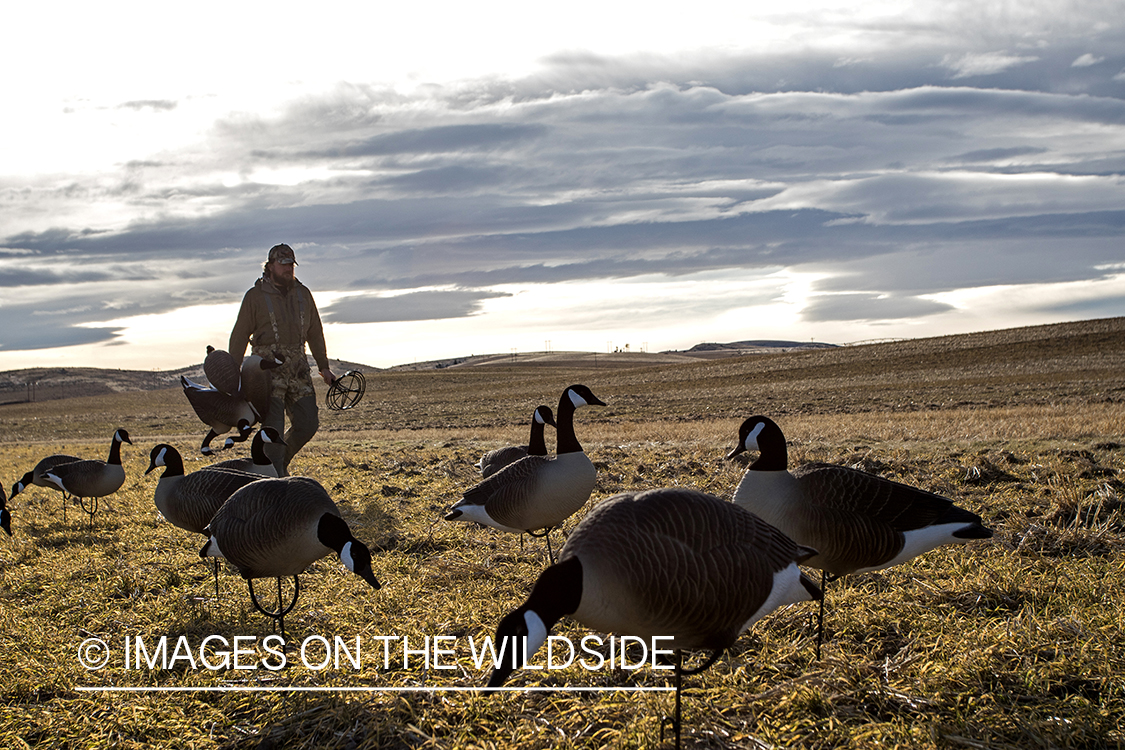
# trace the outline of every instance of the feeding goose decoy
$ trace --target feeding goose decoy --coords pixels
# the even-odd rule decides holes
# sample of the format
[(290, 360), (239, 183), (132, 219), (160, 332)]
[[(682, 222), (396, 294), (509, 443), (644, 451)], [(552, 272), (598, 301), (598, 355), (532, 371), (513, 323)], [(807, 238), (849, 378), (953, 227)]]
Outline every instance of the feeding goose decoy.
[(226, 394), (216, 388), (200, 385), (181, 375), (181, 384), (186, 397), (199, 418), (211, 428), (205, 437), (199, 450), (205, 455), (211, 455), (215, 452), (210, 446), (211, 441), (219, 435), (223, 435), (233, 429), (237, 430), (237, 435), (231, 439), (235, 442), (242, 442), (249, 438), (254, 424), (259, 420), (259, 416), (249, 402), (237, 395)]
[[(125, 474), (121, 461), (121, 443), (133, 444), (126, 429), (117, 429), (113, 436), (107, 461), (91, 459), (58, 464), (47, 471), (44, 476), (45, 480), (51, 482), (66, 494), (78, 499), (81, 506), (89, 515), (91, 526), (98, 507), (99, 498), (112, 494), (124, 484)], [(91, 507), (86, 508), (85, 499), (93, 500)]]
[(469, 489), (445, 516), (445, 520), (475, 522), (510, 532), (534, 532), (543, 529), (542, 536), (578, 510), (588, 501), (596, 480), (596, 469), (584, 452), (574, 432), (574, 414), (576, 409), (588, 405), (605, 405), (586, 385), (576, 384), (566, 388), (560, 396), (556, 418), (557, 442), (556, 456), (527, 456), (513, 463)]
[[(334, 502), (319, 483), (308, 477), (262, 478), (237, 490), (216, 512), (205, 532), (210, 538), (200, 551), (200, 557), (214, 556), (227, 558), (247, 581), (253, 605), (261, 612), (275, 619), (284, 638), (283, 617), (295, 606), (300, 590), (298, 575), (317, 559), (336, 551), (346, 568), (359, 576), (375, 589), (381, 588), (372, 571), (370, 549), (354, 537)], [(262, 607), (254, 593), (253, 582), (257, 578), (278, 578), (278, 609), (272, 613)], [(290, 576), (294, 578), (294, 594), (291, 602), (284, 606), (281, 600), (281, 579)]]
[(25, 473), (22, 478), (13, 484), (10, 495), (12, 499), (32, 485), (43, 487), (62, 492), (64, 497), (63, 502), (63, 518), (66, 522), (66, 506), (70, 497), (55, 484), (46, 479), (46, 472), (57, 465), (83, 460), (78, 457), (65, 454), (53, 454), (39, 461), (32, 470)]
[(553, 414), (549, 406), (540, 405), (533, 411), (529, 441), (526, 446), (508, 446), (489, 451), (482, 456), (478, 463), (478, 467), (483, 478), (488, 478), (510, 464), (529, 455), (542, 456), (548, 455), (545, 439), (545, 425), (556, 426)]
[[(951, 499), (856, 469), (823, 463), (810, 463), (789, 472), (785, 438), (779, 426), (766, 416), (755, 416), (745, 420), (740, 427), (738, 444), (727, 456), (728, 460), (746, 451), (758, 451), (758, 458), (749, 466), (735, 492), (734, 502), (782, 530), (797, 542), (820, 551), (806, 563), (822, 571), (822, 587), (832, 578), (847, 574), (874, 571), (898, 565), (939, 546), (992, 537), (992, 532), (983, 525), (981, 517), (954, 505)], [(818, 624), (817, 658), (823, 634), (823, 599)]]
[(286, 445), (276, 429), (269, 426), (264, 426), (258, 430), (251, 442), (251, 456), (247, 458), (230, 459), (211, 464), (206, 468), (221, 469), (231, 469), (248, 472), (252, 472), (267, 477), (277, 477), (277, 470), (265, 452), (265, 444), (271, 444)]
[(688, 673), (677, 666), (677, 710), (673, 722), (678, 744), (680, 676), (703, 671), (755, 621), (784, 604), (819, 598), (820, 590), (797, 566), (817, 551), (801, 546), (751, 513), (709, 494), (687, 488), (668, 488), (618, 494), (596, 505), (569, 535), (556, 563), (541, 573), (526, 601), (499, 622), (495, 642), (502, 655), (501, 665), (493, 670), (487, 686), (497, 688), (546, 641), (552, 627), (565, 615), (594, 630), (646, 638), (670, 635), (674, 640), (660, 644), (676, 650), (705, 649), (714, 652), (703, 666)]
[[(206, 467), (186, 475), (182, 457), (176, 448), (168, 444), (158, 444), (150, 451), (150, 465), (145, 472), (146, 476), (159, 467), (165, 467), (154, 492), (154, 503), (164, 518), (176, 526), (192, 533), (202, 534), (216, 512), (235, 491), (252, 482), (263, 478), (261, 474), (229, 469)], [(216, 591), (218, 596), (218, 560), (216, 557), (214, 567)]]

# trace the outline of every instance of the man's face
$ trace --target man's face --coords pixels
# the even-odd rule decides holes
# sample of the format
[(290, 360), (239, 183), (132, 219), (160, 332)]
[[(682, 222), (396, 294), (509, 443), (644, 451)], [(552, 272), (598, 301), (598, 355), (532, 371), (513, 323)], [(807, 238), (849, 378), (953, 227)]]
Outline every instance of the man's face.
[(269, 264), (269, 273), (271, 282), (280, 289), (287, 289), (293, 286), (295, 277), (293, 264), (284, 264), (276, 261)]

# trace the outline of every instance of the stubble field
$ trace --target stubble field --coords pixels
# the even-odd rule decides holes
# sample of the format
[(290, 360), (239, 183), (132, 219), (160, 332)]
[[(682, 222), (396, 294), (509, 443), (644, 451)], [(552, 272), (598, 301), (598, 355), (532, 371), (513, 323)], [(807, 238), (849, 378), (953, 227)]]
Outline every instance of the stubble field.
[[(478, 477), (474, 463), (487, 448), (524, 442), (533, 406), (555, 404), (564, 386), (582, 381), (609, 405), (579, 410), (576, 433), (600, 471), (591, 505), (617, 492), (679, 484), (730, 498), (747, 463), (725, 460), (744, 417), (767, 413), (787, 431), (791, 465), (817, 460), (844, 463), (944, 494), (983, 517), (996, 534), (991, 541), (940, 549), (891, 570), (842, 579), (829, 588), (828, 640), (820, 660), (813, 658), (814, 608), (808, 603), (781, 609), (757, 624), (710, 670), (687, 681), (685, 747), (1097, 748), (1125, 745), (1125, 619), (1120, 602), (1125, 570), (1125, 319), (660, 367), (544, 367), (369, 373), (366, 399), (349, 413), (321, 411), (321, 431), (292, 468), (323, 483), (358, 536), (372, 547), (382, 590), (373, 591), (330, 556), (302, 575), (302, 598), (286, 622), (288, 664), (282, 670), (262, 644), (273, 624), (251, 608), (244, 581), (227, 570), (216, 599), (209, 565), (196, 556), (202, 541), (160, 520), (151, 500), (159, 472), (144, 476), (153, 444), (170, 441), (184, 454), (189, 471), (205, 464), (195, 453), (204, 429), (176, 389), (0, 407), (0, 479), (6, 489), (40, 458), (56, 451), (104, 459), (114, 428), (128, 428), (135, 445), (124, 447), (125, 483), (89, 525), (77, 505), (63, 518), (60, 494), (36, 487), (10, 501), (13, 535), (0, 540), (0, 746), (64, 748), (270, 748), (661, 747), (661, 719), (673, 706), (670, 692), (528, 691), (489, 695), (443, 689), (483, 686), (489, 670), (475, 666), (472, 650), (523, 597), (547, 562), (543, 541), (440, 520), (445, 511)], [(665, 671), (574, 667), (513, 674), (515, 687), (662, 687), (672, 684)], [(123, 663), (127, 643), (154, 650), (162, 635), (177, 658), (167, 667)], [(327, 664), (320, 639), (362, 645), (361, 663)], [(221, 649), (196, 648), (211, 636), (247, 644), (239, 666), (222, 668)], [(98, 671), (83, 668), (78, 647), (92, 637), (108, 644), (109, 663)], [(421, 653), (426, 640), (452, 650), (437, 660), (415, 652), (404, 669), (402, 643)], [(589, 632), (565, 618), (555, 632), (577, 642)]]

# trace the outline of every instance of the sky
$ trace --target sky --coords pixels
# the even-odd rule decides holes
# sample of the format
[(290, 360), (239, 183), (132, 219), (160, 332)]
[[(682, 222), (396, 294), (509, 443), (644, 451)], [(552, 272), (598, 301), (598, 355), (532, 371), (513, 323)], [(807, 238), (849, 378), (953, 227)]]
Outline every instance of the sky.
[(0, 105), (0, 370), (59, 365), (165, 370), (201, 363), (207, 345), (225, 348), (242, 296), (259, 275), (269, 247), (284, 241), (296, 250), (298, 278), (315, 292), (331, 357), (381, 367), (482, 353), (686, 349), (698, 343), (769, 339), (842, 343), (928, 336), (1125, 315), (1125, 7), (1120, 0), (694, 2), (679, 6), (613, 1), (536, 4), (486, 1), (475, 3), (194, 3), (190, 8), (149, 3), (27, 3), (4, 7)]

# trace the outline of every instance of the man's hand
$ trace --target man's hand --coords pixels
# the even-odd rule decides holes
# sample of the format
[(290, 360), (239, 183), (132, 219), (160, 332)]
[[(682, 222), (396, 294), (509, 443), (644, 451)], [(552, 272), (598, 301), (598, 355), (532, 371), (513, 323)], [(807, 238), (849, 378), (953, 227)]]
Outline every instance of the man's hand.
[(336, 380), (336, 376), (335, 376), (328, 367), (319, 371), (322, 378), (326, 384), (330, 385)]

